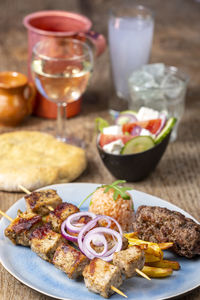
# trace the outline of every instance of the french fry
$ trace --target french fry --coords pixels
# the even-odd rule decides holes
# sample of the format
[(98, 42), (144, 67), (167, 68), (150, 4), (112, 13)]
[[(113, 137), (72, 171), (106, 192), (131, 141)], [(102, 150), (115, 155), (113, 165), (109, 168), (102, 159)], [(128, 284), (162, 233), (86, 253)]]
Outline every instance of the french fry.
[(149, 276), (150, 277), (154, 278), (158, 278), (170, 276), (173, 272), (174, 271), (170, 268), (161, 268), (146, 266), (144, 266), (142, 270), (142, 272)]
[[(160, 260), (162, 261), (152, 262), (147, 262), (147, 265), (153, 267), (166, 268), (170, 268), (174, 270), (179, 270), (180, 268), (180, 264), (176, 261), (164, 260)], [(145, 259), (145, 263), (146, 265), (146, 261)]]
[(159, 258), (160, 261), (163, 257), (163, 253), (159, 246), (158, 245), (158, 244), (150, 242), (145, 241), (138, 239), (130, 238), (129, 241), (129, 245), (142, 245), (147, 244), (148, 246), (148, 247), (145, 251), (145, 253), (147, 253), (151, 255), (153, 255)]
[(138, 238), (138, 233), (136, 232), (132, 232), (130, 233), (125, 233), (124, 236), (125, 237), (129, 240), (131, 238)]
[(165, 243), (158, 243), (158, 247), (159, 246), (161, 250), (165, 250), (173, 246), (173, 243), (171, 242), (167, 242)]
[(149, 263), (158, 262), (160, 261), (160, 257), (152, 255), (152, 254), (145, 253), (145, 263)]

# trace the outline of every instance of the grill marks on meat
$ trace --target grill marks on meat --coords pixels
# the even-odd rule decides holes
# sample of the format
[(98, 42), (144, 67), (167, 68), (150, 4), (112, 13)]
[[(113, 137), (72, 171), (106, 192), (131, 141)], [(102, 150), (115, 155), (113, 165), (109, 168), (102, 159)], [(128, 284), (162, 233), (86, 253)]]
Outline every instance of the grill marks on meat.
[(118, 267), (111, 264), (98, 258), (94, 258), (94, 259), (90, 261), (90, 264), (86, 266), (83, 272), (84, 279), (86, 287), (91, 291), (95, 293), (99, 293), (103, 297), (107, 298), (115, 292), (111, 289), (112, 284), (114, 287), (119, 288), (123, 281), (122, 276), (120, 269)]
[(140, 206), (137, 211), (136, 215), (136, 219), (134, 225), (134, 230), (138, 232), (139, 238), (149, 241), (158, 243), (165, 242), (174, 242), (173, 249), (178, 255), (190, 258), (200, 254), (200, 225), (196, 223), (191, 219), (187, 218), (182, 214), (178, 212), (169, 210), (166, 208), (155, 206)]
[(63, 240), (61, 234), (55, 232), (51, 229), (51, 225), (48, 223), (38, 228), (38, 229), (32, 232), (30, 243), (31, 247), (32, 252), (33, 251), (39, 256), (43, 259), (47, 261), (52, 262), (53, 256), (57, 248)]
[(54, 255), (53, 260), (53, 264), (59, 269), (66, 273), (69, 278), (71, 279), (75, 279), (82, 275), (83, 270), (88, 263), (89, 263), (89, 259), (78, 250), (68, 244), (69, 243), (64, 242), (60, 244), (60, 245), (57, 249)]
[(52, 189), (47, 189), (49, 190), (44, 190), (36, 192), (32, 192), (31, 194), (25, 196), (25, 199), (27, 207), (27, 211), (36, 213), (42, 216), (47, 215), (50, 211), (50, 209), (48, 207), (56, 208), (57, 205), (61, 203), (62, 203), (62, 199), (59, 196), (56, 191)]
[(60, 232), (62, 222), (68, 217), (72, 214), (79, 212), (79, 208), (74, 205), (70, 203), (64, 202), (63, 202), (56, 207), (54, 211), (50, 212), (48, 221), (51, 222), (53, 230), (57, 232)]
[(32, 233), (36, 228), (42, 224), (42, 217), (33, 213), (22, 213), (13, 220), (10, 224), (5, 230), (5, 236), (6, 236), (15, 244), (17, 244), (25, 246), (29, 246), (30, 242), (30, 237)]
[(141, 270), (143, 267), (145, 262), (145, 258), (144, 251), (138, 246), (132, 246), (127, 249), (119, 252), (115, 252), (113, 256), (113, 263), (114, 265), (119, 267), (121, 271), (126, 277), (126, 278), (130, 278), (134, 276), (136, 273), (135, 269), (137, 268)]

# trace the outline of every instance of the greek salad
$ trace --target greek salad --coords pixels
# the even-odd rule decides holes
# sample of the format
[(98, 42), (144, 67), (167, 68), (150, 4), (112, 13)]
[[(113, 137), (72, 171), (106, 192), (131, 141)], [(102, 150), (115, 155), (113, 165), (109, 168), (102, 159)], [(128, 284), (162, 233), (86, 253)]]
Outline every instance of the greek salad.
[(164, 111), (160, 112), (146, 107), (141, 107), (138, 112), (130, 110), (124, 111), (122, 112), (116, 117), (114, 125), (110, 125), (107, 121), (101, 118), (96, 118), (96, 124), (97, 128), (100, 133), (98, 137), (98, 143), (101, 148), (106, 152), (117, 155), (122, 154), (132, 154), (142, 152), (147, 150), (153, 147), (162, 141), (170, 132), (176, 123), (176, 119), (172, 117), (168, 118), (168, 114)]

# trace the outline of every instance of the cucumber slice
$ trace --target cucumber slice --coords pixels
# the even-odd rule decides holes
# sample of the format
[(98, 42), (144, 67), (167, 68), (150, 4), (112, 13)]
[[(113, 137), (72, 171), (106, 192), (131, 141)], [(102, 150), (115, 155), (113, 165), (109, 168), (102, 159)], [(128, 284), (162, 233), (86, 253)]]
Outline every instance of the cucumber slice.
[(164, 139), (165, 139), (166, 136), (170, 133), (176, 122), (176, 118), (172, 117), (167, 121), (167, 123), (166, 124), (160, 133), (156, 138), (155, 140), (155, 144), (161, 143), (160, 142)]
[(149, 136), (138, 136), (133, 138), (125, 144), (121, 151), (121, 154), (133, 154), (143, 152), (155, 146), (154, 140)]

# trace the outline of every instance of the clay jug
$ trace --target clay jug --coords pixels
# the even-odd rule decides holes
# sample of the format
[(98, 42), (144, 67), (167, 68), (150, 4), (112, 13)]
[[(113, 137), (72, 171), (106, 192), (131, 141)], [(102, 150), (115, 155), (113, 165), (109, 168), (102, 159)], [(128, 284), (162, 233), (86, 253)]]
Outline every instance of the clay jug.
[(0, 126), (16, 126), (22, 122), (24, 118), (32, 113), (33, 102), (36, 94), (35, 88), (32, 83), (29, 83), (25, 75), (17, 72), (12, 72), (6, 71), (8, 72), (0, 72)]

